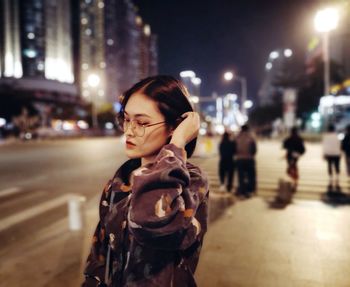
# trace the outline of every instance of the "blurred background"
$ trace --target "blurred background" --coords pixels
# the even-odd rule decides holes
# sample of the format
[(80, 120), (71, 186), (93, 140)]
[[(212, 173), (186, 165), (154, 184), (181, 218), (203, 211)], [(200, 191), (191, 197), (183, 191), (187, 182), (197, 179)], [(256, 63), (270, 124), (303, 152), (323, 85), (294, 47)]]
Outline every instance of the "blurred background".
[[(190, 99), (201, 118), (199, 143), (193, 160), (209, 174), (212, 193), (210, 221), (215, 231), (209, 234), (197, 275), (199, 286), (310, 286), (350, 286), (349, 276), (339, 271), (350, 265), (349, 241), (349, 183), (342, 160), (340, 186), (346, 196), (338, 209), (323, 200), (328, 186), (326, 164), (322, 161), (321, 139), (330, 124), (334, 125), (339, 141), (344, 138), (346, 128), (350, 123), (350, 0), (218, 1), (178, 0), (0, 0), (0, 255), (2, 259), (0, 271), (0, 286), (80, 286), (83, 266), (89, 249), (91, 233), (98, 220), (97, 210), (100, 193), (105, 183), (125, 159), (123, 136), (114, 119), (120, 110), (119, 95), (141, 79), (158, 74), (171, 74), (184, 82), (190, 94)], [(241, 204), (238, 210), (233, 197), (219, 193), (217, 145), (225, 130), (236, 134), (244, 123), (249, 123), (257, 139), (258, 198)], [(276, 195), (279, 180), (285, 173), (281, 141), (293, 127), (298, 127), (306, 142), (307, 152), (301, 160), (301, 176), (296, 199), (305, 203), (291, 207), (290, 211), (276, 217), (273, 211), (261, 202)], [(229, 242), (217, 241), (217, 233), (223, 238), (229, 238), (241, 234), (230, 257), (219, 259)], [(261, 242), (277, 240), (288, 241), (292, 236), (294, 241), (282, 248), (260, 246)], [(232, 234), (220, 234), (222, 221), (231, 220)], [(292, 245), (294, 256), (281, 259), (270, 254), (287, 254)], [(218, 272), (209, 276), (205, 271), (209, 268), (217, 268)], [(310, 210), (319, 216), (320, 221), (315, 222)], [(261, 226), (265, 226), (272, 238), (268, 238)], [(306, 267), (317, 264), (317, 272)], [(300, 228), (303, 218), (311, 219)], [(250, 224), (257, 233), (245, 228)], [(245, 249), (247, 253), (232, 255)], [(285, 230), (286, 221), (291, 229)]]

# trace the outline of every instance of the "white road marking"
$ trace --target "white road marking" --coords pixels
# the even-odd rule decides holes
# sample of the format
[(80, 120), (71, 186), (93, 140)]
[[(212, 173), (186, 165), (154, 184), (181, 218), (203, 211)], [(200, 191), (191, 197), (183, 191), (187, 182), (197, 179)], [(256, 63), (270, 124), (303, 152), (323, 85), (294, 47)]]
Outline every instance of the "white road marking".
[(0, 191), (0, 198), (8, 196), (19, 192), (24, 191), (20, 188), (16, 187), (12, 187), (10, 188), (4, 189)]
[(32, 218), (51, 209), (55, 208), (68, 202), (68, 199), (73, 195), (69, 194), (66, 194), (54, 199), (48, 201), (39, 205), (25, 210), (15, 214), (7, 217), (0, 221), (0, 232), (7, 229), (12, 226), (17, 224), (25, 220), (31, 219)]

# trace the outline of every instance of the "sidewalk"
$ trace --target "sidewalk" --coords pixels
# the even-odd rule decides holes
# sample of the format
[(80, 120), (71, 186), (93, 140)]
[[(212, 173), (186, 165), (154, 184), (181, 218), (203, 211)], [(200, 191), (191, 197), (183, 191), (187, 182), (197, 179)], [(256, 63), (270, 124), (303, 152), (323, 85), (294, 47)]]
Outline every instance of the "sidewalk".
[(278, 287), (295, 287), (318, 286), (341, 287), (350, 286), (350, 207), (346, 206), (334, 208), (320, 202), (312, 201), (296, 200), (285, 209), (271, 209), (268, 201), (257, 197), (248, 200), (238, 201), (226, 210), (221, 218), (210, 224), (205, 240), (196, 274), (198, 286), (203, 287), (259, 286)]

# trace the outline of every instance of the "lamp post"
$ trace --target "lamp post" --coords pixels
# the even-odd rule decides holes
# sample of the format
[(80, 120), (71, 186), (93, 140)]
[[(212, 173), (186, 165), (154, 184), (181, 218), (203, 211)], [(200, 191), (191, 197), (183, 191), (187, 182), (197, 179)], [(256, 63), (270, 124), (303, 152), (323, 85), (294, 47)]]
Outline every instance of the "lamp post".
[(92, 93), (91, 101), (92, 105), (91, 109), (92, 115), (92, 123), (93, 129), (97, 129), (98, 127), (97, 111), (96, 106), (96, 88), (99, 86), (100, 82), (100, 77), (96, 74), (90, 74), (87, 79), (88, 84), (91, 88), (93, 90)]
[(315, 16), (314, 21), (315, 28), (318, 32), (322, 33), (323, 39), (323, 49), (324, 71), (324, 94), (325, 96), (329, 94), (330, 80), (330, 69), (329, 46), (329, 35), (332, 30), (336, 29), (339, 19), (339, 15), (338, 11), (334, 8), (327, 8), (318, 11)]
[(245, 105), (246, 100), (247, 102), (247, 82), (246, 78), (241, 76), (235, 75), (230, 71), (226, 71), (223, 76), (225, 81), (229, 82), (234, 79), (238, 79), (236, 80), (240, 81), (241, 87), (241, 111), (244, 116), (248, 115), (247, 114), (247, 111)]

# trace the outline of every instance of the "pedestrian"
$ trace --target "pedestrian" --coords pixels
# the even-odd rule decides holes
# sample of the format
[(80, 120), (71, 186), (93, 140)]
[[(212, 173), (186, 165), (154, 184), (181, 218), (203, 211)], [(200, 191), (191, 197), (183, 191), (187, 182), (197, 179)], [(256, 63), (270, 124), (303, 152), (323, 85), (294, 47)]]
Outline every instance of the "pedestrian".
[[(333, 180), (337, 185), (339, 181), (340, 165), (341, 147), (341, 143), (335, 131), (335, 129), (334, 125), (330, 125), (328, 128), (328, 132), (323, 135), (322, 145), (323, 147), (323, 154), (325, 159), (326, 159), (328, 167), (328, 171), (330, 183), (332, 184)], [(335, 175), (334, 179), (333, 178), (333, 173), (335, 173)]]
[(250, 127), (246, 124), (241, 127), (239, 135), (235, 138), (236, 161), (236, 165), (238, 174), (239, 184), (237, 191), (237, 195), (241, 195), (249, 197), (255, 192), (256, 188), (256, 177), (255, 156), (257, 149), (256, 142), (254, 138), (250, 132)]
[(290, 136), (286, 138), (283, 142), (283, 148), (286, 149), (287, 170), (287, 174), (292, 178), (293, 182), (294, 188), (296, 188), (298, 184), (299, 175), (297, 163), (301, 155), (305, 153), (305, 148), (303, 139), (300, 136), (296, 127), (293, 127), (290, 132)]
[(121, 166), (103, 190), (99, 207), (100, 218), (92, 240), (92, 245), (84, 273), (86, 277), (82, 286), (106, 286), (110, 287), (123, 286), (138, 286), (142, 287), (155, 286), (196, 286), (194, 276), (204, 235), (207, 229), (208, 199), (209, 194), (207, 178), (198, 167), (188, 162), (195, 148), (200, 122), (198, 113), (193, 112), (186, 89), (179, 81), (170, 76), (153, 76), (140, 81), (123, 94), (120, 100), (121, 108), (119, 119), (126, 141), (126, 154), (130, 159)]
[(233, 158), (235, 150), (234, 146), (234, 142), (230, 139), (230, 134), (226, 131), (222, 136), (221, 143), (220, 141), (219, 148), (219, 154), (220, 158), (219, 163), (219, 173), (220, 181), (221, 185), (219, 190), (222, 192), (225, 191), (225, 180), (226, 182), (226, 191), (230, 192), (232, 188), (234, 172), (234, 158)]
[(344, 139), (343, 139), (341, 144), (341, 148), (344, 152), (345, 153), (345, 157), (347, 172), (348, 177), (350, 177), (350, 126), (349, 124), (346, 128), (346, 133)]

